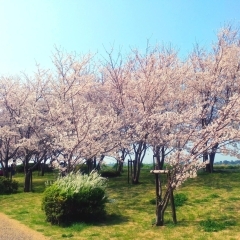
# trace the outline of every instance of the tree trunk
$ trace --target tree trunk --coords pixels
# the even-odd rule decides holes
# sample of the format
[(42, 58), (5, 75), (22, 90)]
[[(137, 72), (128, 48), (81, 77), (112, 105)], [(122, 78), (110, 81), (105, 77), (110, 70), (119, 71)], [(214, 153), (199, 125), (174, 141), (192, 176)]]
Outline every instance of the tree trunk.
[(137, 166), (136, 179), (136, 183), (139, 183), (140, 173), (141, 166), (141, 162), (139, 161), (137, 162)]
[(147, 147), (145, 142), (141, 141), (139, 143), (135, 144), (134, 143), (135, 160), (133, 162), (133, 170), (132, 183), (134, 184), (138, 184), (139, 182), (140, 172), (141, 168), (141, 164), (146, 153), (146, 151)]
[(156, 226), (163, 226), (164, 224), (164, 217), (165, 211), (169, 202), (170, 197), (169, 193), (170, 193), (168, 188), (165, 194), (163, 199), (159, 202), (157, 202), (156, 207)]
[(47, 160), (47, 156), (44, 156), (44, 158), (43, 162), (41, 162), (39, 163), (41, 170), (41, 176), (44, 176), (45, 172), (45, 168)]
[(164, 163), (165, 157), (165, 150), (164, 146), (162, 146), (161, 153), (162, 157), (161, 155), (161, 160), (159, 165), (159, 169), (162, 170), (163, 170)]
[(139, 164), (137, 164), (138, 160), (134, 160), (133, 163), (133, 170), (132, 183), (134, 184), (138, 184), (139, 183), (138, 180), (137, 176), (138, 174), (137, 175), (138, 167), (137, 165)]
[(162, 205), (158, 205), (156, 209), (156, 226), (163, 226), (164, 224), (164, 211)]
[(100, 171), (100, 169), (101, 163), (102, 163), (105, 156), (106, 155), (101, 155), (100, 159), (96, 167), (96, 170), (99, 171)]
[(123, 172), (123, 162), (121, 161), (119, 161), (118, 165), (117, 172)]
[(92, 159), (88, 159), (86, 162), (88, 167), (88, 176), (90, 174), (93, 169), (93, 160)]
[(216, 144), (212, 147), (211, 153), (209, 155), (209, 162), (210, 163), (206, 164), (206, 172), (211, 173), (213, 173), (213, 169), (214, 171), (213, 167), (216, 154), (217, 149), (218, 147), (218, 143)]
[(26, 174), (25, 172), (25, 177), (24, 188), (24, 192), (30, 192), (32, 189), (32, 171), (30, 170), (28, 170)]
[(165, 150), (164, 146), (160, 147), (162, 146), (155, 146), (153, 149), (154, 156), (156, 157), (157, 161), (158, 168), (159, 170), (163, 170), (164, 163), (165, 157)]
[(45, 170), (45, 163), (40, 163), (41, 169), (41, 176), (44, 176)]
[(94, 157), (93, 160), (93, 169), (96, 169), (97, 165), (96, 161), (96, 157)]

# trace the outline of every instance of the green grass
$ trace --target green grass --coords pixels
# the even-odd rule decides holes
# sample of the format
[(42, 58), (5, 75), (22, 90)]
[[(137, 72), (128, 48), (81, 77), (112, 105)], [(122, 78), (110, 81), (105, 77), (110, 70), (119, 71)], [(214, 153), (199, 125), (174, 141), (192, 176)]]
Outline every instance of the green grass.
[[(172, 222), (171, 211), (170, 207), (167, 208), (165, 218), (165, 227), (159, 227), (152, 226), (155, 220), (155, 191), (154, 176), (149, 173), (148, 165), (143, 167), (140, 179), (141, 183), (138, 185), (127, 184), (127, 172), (126, 169), (122, 176), (109, 179), (107, 193), (110, 199), (106, 207), (108, 216), (102, 221), (90, 224), (82, 223), (74, 223), (67, 227), (52, 226), (46, 222), (44, 213), (41, 209), (42, 194), (45, 188), (45, 181), (52, 180), (56, 177), (52, 172), (43, 177), (39, 176), (35, 173), (33, 177), (33, 185), (34, 191), (30, 193), (23, 193), (23, 175), (19, 174), (13, 177), (20, 182), (20, 187), (18, 193), (10, 195), (0, 195), (1, 212), (2, 212), (43, 234), (53, 240), (62, 239), (80, 240), (81, 239), (149, 239), (218, 239), (240, 239), (240, 189), (239, 185), (240, 179), (240, 171), (222, 170), (219, 167), (214, 174), (207, 174), (204, 172), (200, 172), (198, 177), (187, 181), (181, 188), (174, 192), (175, 196), (180, 196), (181, 206), (177, 208), (177, 216), (178, 222), (176, 226)], [(167, 183), (163, 178), (163, 186)]]

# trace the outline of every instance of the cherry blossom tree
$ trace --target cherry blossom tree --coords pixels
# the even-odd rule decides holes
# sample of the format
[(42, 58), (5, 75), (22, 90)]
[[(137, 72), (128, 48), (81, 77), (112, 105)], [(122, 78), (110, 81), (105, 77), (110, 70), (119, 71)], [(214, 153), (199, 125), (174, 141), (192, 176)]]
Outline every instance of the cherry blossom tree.
[(92, 58), (91, 56), (84, 56), (79, 59), (70, 54), (65, 54), (58, 50), (54, 56), (54, 62), (56, 69), (56, 74), (52, 75), (51, 86), (51, 91), (46, 97), (47, 104), (50, 118), (51, 126), (56, 135), (56, 143), (55, 148), (64, 158), (67, 164), (67, 172), (72, 171), (75, 165), (81, 162), (86, 162), (90, 166), (96, 157), (104, 154), (113, 149), (118, 143), (113, 140), (114, 132), (116, 128), (116, 118), (112, 111), (109, 107), (101, 94), (101, 92), (94, 69), (90, 66)]
[[(203, 119), (201, 119), (201, 125), (203, 129), (218, 117), (218, 111), (226, 105), (228, 104), (230, 97), (239, 92), (239, 74), (240, 66), (239, 57), (240, 51), (239, 32), (230, 26), (227, 26), (219, 32), (217, 42), (215, 43), (211, 52), (201, 49), (198, 45), (190, 58), (193, 71), (193, 75), (187, 85), (196, 95), (200, 95), (201, 99), (196, 100), (202, 102)], [(217, 149), (221, 149), (219, 143), (215, 145), (209, 155), (206, 151), (203, 157), (203, 161), (210, 160), (206, 165), (206, 170), (209, 172), (213, 172), (213, 165)], [(228, 139), (231, 141), (236, 137), (232, 137)]]
[[(181, 109), (175, 108), (175, 110), (168, 113), (170, 128), (165, 136), (168, 140), (168, 146), (174, 147), (172, 153), (166, 158), (166, 162), (170, 165), (170, 169), (166, 170), (153, 170), (155, 174), (167, 172), (168, 176), (168, 181), (165, 194), (162, 191), (161, 181), (156, 177), (158, 188), (156, 192), (157, 201), (156, 206), (156, 225), (163, 225), (164, 221), (164, 213), (173, 190), (181, 186), (182, 183), (190, 177), (195, 177), (198, 170), (206, 166), (212, 172), (212, 166), (217, 149), (221, 149), (231, 142), (235, 142), (239, 141), (239, 129), (238, 125), (239, 117), (239, 103), (240, 99), (239, 90), (239, 50), (238, 46), (239, 42), (236, 38), (236, 32), (232, 32), (229, 28), (220, 31), (217, 47), (212, 53), (191, 54), (190, 63), (186, 62), (188, 71), (182, 76), (183, 82), (182, 89), (178, 90), (177, 84), (173, 90), (177, 93), (178, 98), (181, 103)], [(187, 96), (187, 101), (183, 100)], [(206, 156), (210, 156), (209, 160)], [(201, 158), (205, 159), (202, 162)]]
[(17, 144), (20, 137), (16, 123), (14, 120), (14, 111), (11, 107), (13, 106), (13, 98), (15, 94), (15, 86), (19, 85), (19, 81), (12, 81), (12, 78), (1, 78), (0, 97), (0, 110), (1, 108), (0, 122), (1, 126), (0, 131), (1, 140), (0, 141), (0, 161), (3, 171), (5, 177), (9, 177), (9, 160), (16, 159), (16, 155), (19, 148)]

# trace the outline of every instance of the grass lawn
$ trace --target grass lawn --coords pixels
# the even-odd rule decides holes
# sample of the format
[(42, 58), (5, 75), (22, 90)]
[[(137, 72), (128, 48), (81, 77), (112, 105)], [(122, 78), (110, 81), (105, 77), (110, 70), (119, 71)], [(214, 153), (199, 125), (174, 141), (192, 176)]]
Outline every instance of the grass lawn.
[(171, 211), (170, 206), (167, 210), (165, 218), (165, 227), (160, 227), (152, 226), (155, 220), (155, 205), (152, 203), (155, 196), (154, 176), (149, 173), (150, 169), (146, 165), (142, 171), (139, 185), (132, 185), (127, 183), (127, 171), (124, 172), (122, 176), (109, 179), (107, 194), (111, 200), (106, 207), (108, 215), (104, 221), (92, 224), (79, 223), (75, 223), (67, 227), (53, 226), (46, 222), (44, 213), (41, 208), (42, 193), (45, 187), (45, 181), (54, 179), (56, 175), (48, 173), (43, 178), (34, 173), (33, 180), (34, 193), (23, 193), (23, 174), (18, 174), (13, 177), (20, 182), (20, 187), (18, 193), (10, 195), (0, 195), (1, 212), (2, 212), (19, 221), (37, 231), (41, 232), (46, 236), (50, 236), (50, 239), (70, 239), (74, 240), (81, 239), (127, 239), (196, 239), (200, 240), (213, 239), (223, 240), (232, 239), (240, 239), (240, 169), (219, 169), (213, 174), (209, 175), (203, 172), (199, 173), (199, 176), (186, 182), (175, 194), (183, 193), (187, 199), (182, 206), (177, 207), (177, 225), (172, 224)]

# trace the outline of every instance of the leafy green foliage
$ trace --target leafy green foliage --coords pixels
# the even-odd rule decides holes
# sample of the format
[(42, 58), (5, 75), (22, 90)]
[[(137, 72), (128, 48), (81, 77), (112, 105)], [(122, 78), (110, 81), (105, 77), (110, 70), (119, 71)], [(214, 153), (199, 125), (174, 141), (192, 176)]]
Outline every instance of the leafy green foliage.
[(184, 205), (184, 204), (187, 200), (187, 196), (183, 193), (177, 193), (176, 195), (175, 193), (174, 200), (175, 206), (178, 207)]
[(110, 178), (115, 177), (117, 177), (121, 175), (122, 174), (118, 171), (110, 170), (103, 170), (105, 171), (101, 171), (100, 173), (102, 177)]
[(60, 178), (44, 191), (44, 197), (42, 202), (42, 206), (45, 211), (46, 216), (48, 221), (54, 224), (61, 224), (66, 222), (81, 221), (90, 221), (99, 219), (105, 215), (105, 203), (108, 201), (105, 195), (106, 179), (102, 177), (96, 172), (92, 172), (89, 176), (87, 175), (83, 175), (80, 173), (72, 173), (66, 176), (67, 177)]
[(88, 168), (87, 164), (79, 164), (75, 166), (74, 171), (74, 172), (78, 172), (79, 171), (84, 174), (88, 174)]
[(16, 180), (12, 180), (2, 176), (0, 178), (0, 194), (7, 194), (15, 192), (18, 190), (18, 182)]
[[(24, 173), (24, 165), (22, 164), (18, 165), (16, 165), (16, 172), (19, 173)], [(52, 172), (53, 170), (54, 169), (47, 164), (45, 164), (44, 167), (44, 171), (47, 172)], [(29, 163), (29, 168), (33, 167), (35, 164), (36, 163)], [(39, 170), (39, 167), (37, 166), (32, 170), (35, 171)]]

